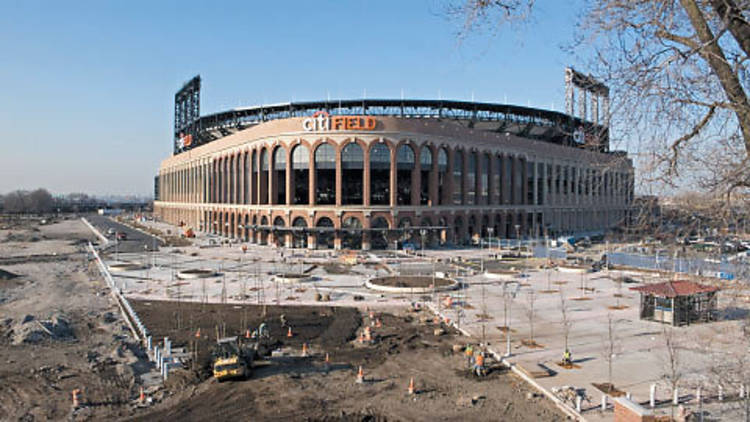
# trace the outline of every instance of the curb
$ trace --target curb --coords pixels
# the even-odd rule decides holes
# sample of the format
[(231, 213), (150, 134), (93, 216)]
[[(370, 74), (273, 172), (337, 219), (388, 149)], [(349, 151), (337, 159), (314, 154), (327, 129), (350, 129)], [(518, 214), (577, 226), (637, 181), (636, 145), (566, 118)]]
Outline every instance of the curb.
[(81, 220), (85, 223), (83, 224), (87, 225), (90, 230), (103, 241), (104, 245), (108, 245), (110, 241), (105, 236), (101, 234), (101, 232), (92, 225), (85, 217), (81, 217)]

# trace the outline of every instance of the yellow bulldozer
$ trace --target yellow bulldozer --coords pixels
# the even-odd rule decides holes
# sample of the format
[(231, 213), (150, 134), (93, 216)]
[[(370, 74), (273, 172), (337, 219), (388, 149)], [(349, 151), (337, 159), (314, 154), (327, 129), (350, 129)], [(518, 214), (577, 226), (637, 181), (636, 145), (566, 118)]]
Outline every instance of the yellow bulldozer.
[(218, 339), (215, 347), (212, 353), (213, 359), (213, 375), (219, 382), (231, 379), (244, 379), (250, 376), (252, 363), (255, 356), (256, 348), (256, 344), (241, 344), (238, 337), (227, 337)]

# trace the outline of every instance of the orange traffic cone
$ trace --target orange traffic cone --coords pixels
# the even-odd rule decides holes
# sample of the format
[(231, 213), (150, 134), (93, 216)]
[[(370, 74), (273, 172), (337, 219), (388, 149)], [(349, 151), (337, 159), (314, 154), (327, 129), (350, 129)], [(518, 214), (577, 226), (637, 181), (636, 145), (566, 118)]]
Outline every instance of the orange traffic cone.
[(144, 391), (142, 385), (140, 388), (139, 399), (139, 403), (143, 404), (145, 401), (145, 396)]
[(415, 393), (414, 382), (413, 378), (410, 378), (410, 382), (408, 388), (408, 393), (409, 395), (413, 395)]
[(329, 354), (327, 352), (325, 355), (325, 364), (329, 364), (330, 362), (329, 358)]
[(291, 327), (288, 328), (287, 337), (291, 338), (292, 337), (293, 337), (292, 331)]
[(368, 342), (372, 341), (372, 332), (370, 327), (365, 327), (364, 334), (364, 340)]
[(302, 356), (305, 357), (307, 356), (307, 344), (305, 343), (303, 343), (302, 348)]
[(248, 339), (251, 337), (250, 331), (251, 330), (247, 329), (245, 334), (245, 338)]
[(364, 375), (363, 371), (362, 366), (359, 366), (359, 367), (356, 380), (357, 383), (363, 383), (364, 381)]
[(198, 328), (195, 335), (196, 338), (200, 338), (201, 337), (200, 328)]

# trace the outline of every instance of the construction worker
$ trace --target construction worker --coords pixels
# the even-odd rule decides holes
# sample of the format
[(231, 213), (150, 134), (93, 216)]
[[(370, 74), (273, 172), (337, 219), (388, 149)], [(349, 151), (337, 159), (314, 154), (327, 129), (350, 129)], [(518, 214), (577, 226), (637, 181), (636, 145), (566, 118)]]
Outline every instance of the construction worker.
[(253, 339), (257, 339), (259, 335), (259, 331), (258, 329), (254, 329), (251, 335), (252, 340)]
[(562, 360), (563, 365), (571, 365), (572, 363), (571, 358), (571, 354), (569, 350), (569, 349), (566, 348), (564, 353), (563, 356), (563, 362)]
[(264, 322), (262, 322), (259, 327), (258, 332), (259, 336), (262, 337), (269, 337), (268, 329), (266, 323)]
[(479, 377), (485, 376), (484, 357), (484, 352), (479, 351), (476, 356), (475, 358), (474, 369), (474, 373)]
[(469, 344), (469, 345), (466, 346), (465, 350), (465, 354), (467, 358), (467, 367), (471, 369), (473, 362), (473, 346)]
[(286, 327), (287, 325), (287, 321), (284, 313), (280, 315), (280, 320), (282, 328)]

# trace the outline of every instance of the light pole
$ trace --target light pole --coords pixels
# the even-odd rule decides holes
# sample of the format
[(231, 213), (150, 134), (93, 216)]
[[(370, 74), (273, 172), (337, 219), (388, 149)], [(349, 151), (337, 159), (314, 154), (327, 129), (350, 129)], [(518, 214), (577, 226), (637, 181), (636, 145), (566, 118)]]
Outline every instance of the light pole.
[(487, 229), (489, 236), (489, 242), (488, 249), (491, 253), (491, 243), (494, 231), (494, 227), (488, 227)]
[(516, 231), (516, 237), (518, 248), (518, 252), (520, 255), (520, 225), (518, 224), (517, 224), (514, 226)]
[(425, 229), (420, 229), (421, 240), (422, 252), (422, 256), (424, 257), (425, 242), (425, 238), (427, 233), (427, 230)]

